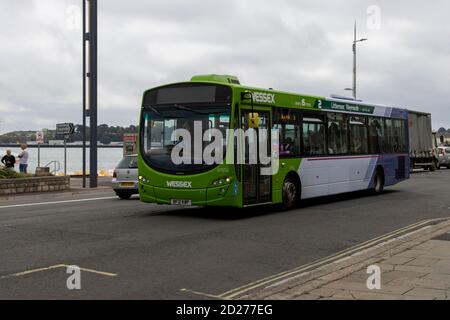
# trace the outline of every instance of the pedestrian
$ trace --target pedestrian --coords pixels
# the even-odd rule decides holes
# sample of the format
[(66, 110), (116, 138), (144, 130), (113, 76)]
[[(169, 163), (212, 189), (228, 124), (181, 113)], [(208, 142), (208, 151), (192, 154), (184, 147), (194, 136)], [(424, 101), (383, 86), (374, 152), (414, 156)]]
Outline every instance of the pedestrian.
[(14, 155), (11, 154), (11, 150), (6, 150), (6, 154), (2, 157), (1, 162), (6, 168), (13, 169), (14, 171), (14, 167), (16, 159), (15, 159)]
[(27, 145), (25, 144), (21, 144), (21, 148), (22, 150), (18, 157), (20, 159), (19, 164), (19, 171), (22, 173), (27, 173), (28, 162), (29, 154), (27, 150)]

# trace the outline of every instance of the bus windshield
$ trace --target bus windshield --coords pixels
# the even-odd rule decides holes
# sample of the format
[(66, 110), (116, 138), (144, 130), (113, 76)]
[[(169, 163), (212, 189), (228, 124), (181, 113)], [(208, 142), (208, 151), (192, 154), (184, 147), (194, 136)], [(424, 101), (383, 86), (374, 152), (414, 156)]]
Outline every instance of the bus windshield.
[[(194, 152), (191, 152), (191, 159), (190, 163), (175, 164), (172, 160), (171, 156), (173, 147), (181, 141), (172, 139), (174, 130), (179, 129), (185, 129), (190, 133), (192, 146), (191, 150), (193, 150), (194, 139), (202, 139), (206, 130), (211, 129), (219, 129), (222, 133), (224, 139), (223, 144), (225, 146), (226, 135), (230, 125), (230, 106), (226, 105), (192, 106), (180, 104), (170, 104), (172, 105), (154, 106), (145, 106), (143, 110), (143, 121), (141, 127), (141, 145), (143, 157), (147, 164), (157, 170), (177, 174), (182, 174), (207, 171), (213, 166), (205, 164), (203, 160), (194, 159)], [(194, 123), (201, 124), (202, 137), (194, 137)], [(203, 149), (209, 142), (203, 141)], [(225, 149), (223, 155), (225, 158)]]

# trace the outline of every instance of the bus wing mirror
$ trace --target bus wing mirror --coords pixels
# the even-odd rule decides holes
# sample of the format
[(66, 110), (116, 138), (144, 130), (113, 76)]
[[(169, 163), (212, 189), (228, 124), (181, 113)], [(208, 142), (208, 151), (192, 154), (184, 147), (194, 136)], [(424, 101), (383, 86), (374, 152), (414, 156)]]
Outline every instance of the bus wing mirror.
[(259, 114), (257, 113), (249, 113), (248, 120), (248, 127), (254, 129), (258, 128), (259, 122)]

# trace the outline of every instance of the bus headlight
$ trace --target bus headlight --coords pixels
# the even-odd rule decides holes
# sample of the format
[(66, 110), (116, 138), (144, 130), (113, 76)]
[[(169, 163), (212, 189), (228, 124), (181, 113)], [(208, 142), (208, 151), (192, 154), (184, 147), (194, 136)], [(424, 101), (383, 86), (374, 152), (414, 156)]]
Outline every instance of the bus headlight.
[(212, 184), (214, 186), (218, 186), (226, 184), (229, 184), (230, 183), (232, 179), (229, 177), (223, 177), (225, 178), (221, 178), (213, 181)]
[(139, 176), (138, 179), (143, 183), (150, 183), (150, 179), (148, 179), (142, 176)]

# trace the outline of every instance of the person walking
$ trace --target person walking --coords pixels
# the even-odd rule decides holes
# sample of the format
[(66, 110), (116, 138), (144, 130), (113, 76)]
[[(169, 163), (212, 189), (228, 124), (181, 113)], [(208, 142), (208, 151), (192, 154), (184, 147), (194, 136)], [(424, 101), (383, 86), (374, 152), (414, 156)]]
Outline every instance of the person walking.
[(5, 167), (10, 169), (14, 170), (14, 167), (16, 159), (15, 159), (14, 155), (11, 154), (11, 150), (6, 150), (6, 154), (2, 157), (1, 162)]
[(22, 151), (21, 152), (18, 156), (19, 160), (19, 171), (22, 173), (27, 173), (28, 162), (29, 154), (27, 150), (27, 146), (26, 144), (22, 144), (21, 147)]

